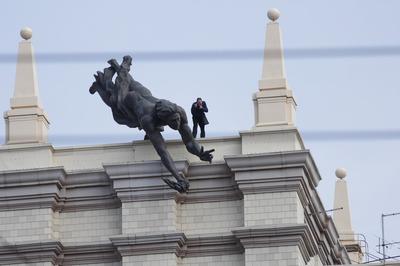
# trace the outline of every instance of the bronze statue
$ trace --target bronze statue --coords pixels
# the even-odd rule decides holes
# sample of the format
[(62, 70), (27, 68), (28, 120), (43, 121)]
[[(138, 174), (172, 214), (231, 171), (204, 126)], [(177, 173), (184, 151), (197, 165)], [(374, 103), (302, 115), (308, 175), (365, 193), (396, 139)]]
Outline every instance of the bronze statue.
[[(124, 56), (123, 61), (121, 65), (114, 59), (109, 60), (110, 67), (104, 69), (104, 72), (97, 71), (97, 75), (94, 75), (96, 81), (92, 85), (88, 91), (92, 94), (98, 92), (103, 101), (111, 108), (114, 120), (118, 123), (133, 128), (143, 129), (146, 133), (146, 137), (150, 140), (161, 159), (163, 164), (175, 178), (176, 182), (163, 177), (164, 182), (172, 188), (180, 192), (186, 192), (189, 187), (189, 183), (184, 176), (179, 173), (166, 147), (165, 141), (160, 133), (166, 125), (179, 132), (186, 147), (189, 152), (197, 156), (204, 161), (212, 162), (214, 149), (205, 151), (194, 139), (188, 123), (186, 114), (183, 108), (167, 100), (155, 98), (148, 89), (138, 82), (133, 79), (129, 72), (132, 64), (132, 58), (129, 56)], [(113, 79), (116, 72), (117, 76), (114, 84)]]

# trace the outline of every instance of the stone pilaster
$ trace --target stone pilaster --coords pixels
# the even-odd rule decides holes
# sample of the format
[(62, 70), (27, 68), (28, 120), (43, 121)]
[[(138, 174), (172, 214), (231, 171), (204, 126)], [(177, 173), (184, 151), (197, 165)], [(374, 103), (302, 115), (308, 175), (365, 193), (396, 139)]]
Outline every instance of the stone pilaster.
[[(160, 161), (149, 161), (147, 162), (131, 163), (115, 165), (105, 165), (104, 167), (107, 174), (113, 182), (113, 187), (122, 203), (122, 234), (148, 233), (151, 232), (155, 233), (159, 232), (180, 230), (180, 222), (177, 220), (179, 216), (178, 212), (177, 201), (179, 201), (180, 194), (170, 188), (160, 178), (171, 175), (164, 167)], [(179, 171), (183, 173), (187, 172), (188, 165), (187, 161), (175, 162)]]
[[(171, 177), (171, 175), (164, 167), (160, 161), (149, 161), (143, 162), (114, 165), (103, 165), (107, 174), (113, 182), (113, 188), (122, 203), (122, 235), (111, 238), (113, 245), (116, 246), (122, 257), (122, 261), (123, 265), (178, 265), (179, 260), (186, 237), (181, 232), (181, 224), (179, 220), (179, 202), (181, 194), (171, 189), (162, 181), (162, 177)], [(187, 174), (188, 164), (187, 160), (175, 162), (178, 170), (184, 174)]]
[(325, 263), (342, 261), (349, 261), (338, 241), (335, 246), (337, 250), (332, 258), (329, 248), (332, 244), (332, 240), (339, 238), (331, 220), (326, 214), (315, 188), (320, 180), (320, 176), (313, 160), (308, 151), (293, 151), (286, 152), (244, 155), (226, 156), (225, 159), (233, 174), (234, 178), (243, 194), (244, 208), (244, 227), (233, 230), (234, 235), (239, 239), (245, 249), (245, 258), (246, 264), (255, 265), (277, 265), (277, 261), (286, 258), (286, 265), (307, 265), (311, 260), (316, 261), (324, 260)]

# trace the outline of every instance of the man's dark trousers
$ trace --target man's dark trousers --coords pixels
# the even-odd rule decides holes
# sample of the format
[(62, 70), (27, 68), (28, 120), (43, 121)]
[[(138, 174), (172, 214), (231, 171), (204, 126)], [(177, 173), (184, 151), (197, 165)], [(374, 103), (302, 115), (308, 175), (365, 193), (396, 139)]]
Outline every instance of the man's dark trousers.
[(198, 120), (197, 118), (193, 117), (193, 127), (192, 134), (193, 132), (193, 137), (196, 138), (197, 134), (197, 128), (199, 125), (200, 129), (200, 137), (203, 138), (205, 137), (205, 127), (204, 123)]

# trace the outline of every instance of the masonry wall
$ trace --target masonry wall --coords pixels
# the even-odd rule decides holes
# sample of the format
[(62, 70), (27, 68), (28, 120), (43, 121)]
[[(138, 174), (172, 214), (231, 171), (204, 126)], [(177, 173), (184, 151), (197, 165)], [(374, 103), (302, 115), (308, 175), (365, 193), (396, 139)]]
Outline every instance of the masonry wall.
[(155, 232), (174, 231), (181, 226), (178, 225), (177, 203), (173, 200), (155, 200), (153, 201), (132, 202), (122, 203), (122, 232), (125, 234), (133, 234), (149, 232)]
[(234, 254), (232, 255), (208, 256), (198, 257), (190, 257), (182, 259), (181, 264), (179, 265), (186, 266), (202, 266), (206, 265), (221, 266), (244, 266), (245, 264), (244, 258), (244, 254)]
[(149, 254), (149, 255), (127, 256), (123, 257), (123, 261), (122, 262), (124, 266), (174, 266), (178, 265), (179, 260), (180, 259), (175, 256), (175, 254)]
[(244, 208), (245, 226), (268, 225), (298, 223), (304, 223), (304, 210), (297, 193), (295, 192), (274, 192), (272, 193), (252, 194), (244, 195)]
[(243, 214), (243, 200), (233, 200), (231, 201), (212, 202), (188, 204), (181, 204), (180, 209), (179, 220), (181, 224), (181, 230), (189, 235), (192, 234), (205, 234), (223, 232), (230, 232), (232, 228), (240, 227), (243, 226), (244, 217)]
[(56, 239), (59, 233), (56, 226), (57, 224), (57, 214), (53, 212), (53, 210), (49, 208), (42, 208), (40, 209), (36, 209), (0, 211), (0, 231), (1, 243), (8, 244), (12, 244), (16, 242), (25, 242), (42, 241)]
[(121, 223), (122, 217), (121, 212), (121, 208), (112, 209), (111, 209), (67, 212), (63, 212), (59, 213), (59, 229), (58, 233), (60, 237), (59, 238), (62, 242), (70, 245), (73, 244), (109, 241), (109, 237), (121, 234)]
[[(343, 250), (327, 242), (328, 237), (336, 244), (338, 236), (330, 220), (322, 214), (323, 208), (318, 199), (312, 199), (310, 195), (315, 195), (315, 179), (303, 169), (312, 167), (303, 163), (309, 159), (307, 152), (291, 155), (280, 154), (246, 155), (226, 159), (226, 164), (196, 164), (192, 170), (187, 170), (192, 166), (187, 161), (179, 162), (180, 171), (194, 174), (187, 176), (192, 184), (188, 194), (180, 194), (170, 189), (160, 180), (160, 161), (105, 165), (103, 169), (83, 169), (69, 173), (60, 167), (26, 171), (22, 170), (3, 172), (0, 176), (0, 265), (71, 265), (78, 266), (89, 265), (96, 266), (154, 265), (187, 266), (214, 265), (218, 266), (297, 265), (317, 266), (345, 262), (346, 258)], [(311, 208), (321, 215), (306, 216)], [(290, 162), (291, 168), (283, 167), (281, 161)], [(321, 256), (321, 250), (336, 251)], [(296, 169), (296, 160), (301, 161)], [(14, 190), (6, 190), (11, 185)], [(323, 250), (318, 245), (325, 245)]]
[(246, 250), (245, 259), (246, 265), (259, 266), (275, 266), (279, 265), (292, 266), (305, 266), (305, 263), (297, 246), (284, 246), (282, 247), (255, 248)]

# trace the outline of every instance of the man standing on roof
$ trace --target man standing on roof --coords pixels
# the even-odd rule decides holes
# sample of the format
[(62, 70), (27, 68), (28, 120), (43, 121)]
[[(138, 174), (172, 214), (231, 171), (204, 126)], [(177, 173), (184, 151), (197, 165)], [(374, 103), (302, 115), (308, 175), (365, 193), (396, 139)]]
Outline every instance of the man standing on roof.
[(192, 116), (193, 122), (193, 129), (192, 133), (194, 138), (196, 138), (197, 134), (197, 127), (199, 126), (201, 131), (200, 133), (200, 137), (203, 138), (205, 137), (205, 125), (209, 124), (209, 123), (205, 114), (208, 110), (206, 102), (201, 99), (202, 98), (197, 98), (196, 102), (193, 103), (191, 109)]

